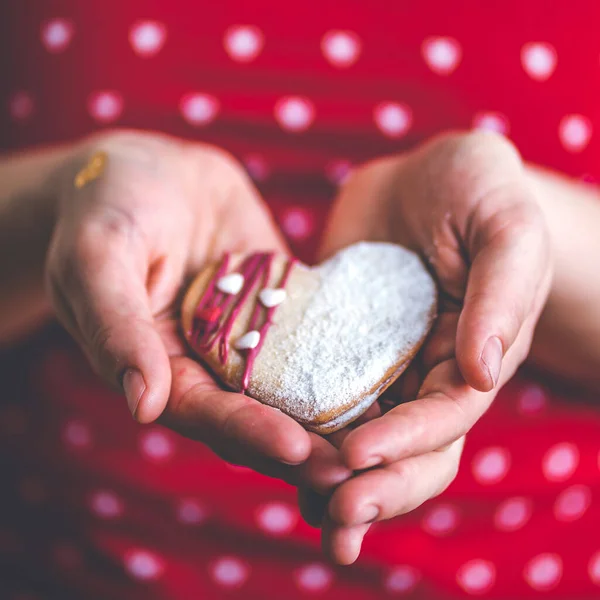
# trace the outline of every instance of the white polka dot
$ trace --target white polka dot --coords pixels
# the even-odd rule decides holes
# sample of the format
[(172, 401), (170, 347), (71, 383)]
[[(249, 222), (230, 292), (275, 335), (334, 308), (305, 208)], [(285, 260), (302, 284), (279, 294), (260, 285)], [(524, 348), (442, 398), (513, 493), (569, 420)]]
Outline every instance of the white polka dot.
[(48, 52), (55, 53), (63, 52), (69, 45), (72, 39), (74, 32), (73, 23), (63, 18), (55, 18), (43, 23), (41, 27), (41, 39), (42, 43)]
[(423, 529), (431, 534), (440, 536), (448, 534), (457, 527), (459, 519), (459, 511), (454, 506), (447, 504), (443, 504), (434, 507), (427, 512), (422, 521)]
[(528, 384), (523, 389), (518, 392), (518, 408), (519, 412), (525, 415), (532, 415), (540, 412), (547, 406), (547, 399), (545, 391), (539, 385), (533, 384)]
[(459, 64), (462, 57), (462, 50), (460, 45), (455, 39), (448, 37), (432, 37), (425, 40), (422, 45), (422, 54), (425, 61), (431, 70), (435, 73), (441, 75), (449, 75), (456, 69)]
[(544, 42), (532, 42), (524, 45), (521, 50), (521, 63), (526, 73), (533, 79), (539, 81), (545, 81), (552, 75), (556, 67), (557, 59), (557, 55), (553, 46)]
[(328, 589), (331, 585), (333, 581), (333, 572), (326, 566), (319, 563), (313, 563), (302, 567), (295, 572), (295, 580), (298, 587), (302, 590), (308, 592), (322, 592)]
[(142, 549), (134, 549), (127, 553), (125, 557), (125, 569), (133, 578), (145, 581), (154, 580), (161, 576), (164, 570), (164, 564), (161, 558), (149, 551)]
[(546, 591), (552, 589), (558, 584), (562, 576), (562, 560), (557, 554), (545, 553), (537, 556), (530, 560), (525, 567), (523, 574), (526, 581), (533, 589), (540, 591)]
[(84, 422), (77, 420), (71, 420), (64, 425), (62, 436), (64, 443), (68, 446), (75, 449), (84, 449), (89, 448), (92, 444), (92, 436), (89, 427)]
[(574, 114), (565, 116), (560, 122), (559, 127), (559, 138), (564, 148), (568, 151), (574, 153), (580, 152), (586, 148), (592, 136), (592, 123), (587, 117), (580, 115)]
[(466, 563), (460, 567), (457, 573), (457, 584), (466, 592), (472, 594), (482, 594), (488, 592), (494, 585), (496, 577), (496, 568), (491, 562), (480, 559), (476, 559)]
[(543, 459), (542, 467), (545, 477), (550, 481), (563, 481), (568, 479), (572, 476), (578, 465), (579, 461), (579, 452), (576, 446), (570, 443), (562, 443), (554, 446), (547, 451)]
[(327, 164), (325, 168), (326, 175), (331, 182), (337, 185), (341, 185), (345, 183), (351, 175), (352, 165), (348, 160), (336, 160)]
[(102, 518), (109, 519), (118, 517), (122, 515), (124, 510), (122, 501), (114, 492), (101, 490), (93, 493), (90, 499), (90, 507), (93, 513)]
[(280, 219), (281, 226), (286, 234), (291, 238), (297, 241), (301, 241), (307, 239), (312, 233), (314, 228), (313, 217), (307, 210), (301, 207), (289, 207), (282, 212)]
[(421, 575), (418, 570), (411, 566), (407, 565), (401, 565), (393, 568), (387, 575), (384, 584), (387, 591), (394, 593), (407, 593), (413, 590), (421, 579)]
[(182, 499), (177, 506), (177, 519), (182, 523), (190, 525), (195, 525), (205, 521), (207, 514), (207, 509), (200, 503), (193, 499)]
[(165, 432), (158, 430), (147, 432), (142, 435), (140, 445), (142, 453), (146, 458), (156, 462), (163, 462), (171, 458), (174, 452), (174, 447), (172, 442)]
[(474, 478), (480, 483), (484, 485), (495, 484), (502, 480), (506, 475), (510, 466), (511, 458), (507, 449), (499, 447), (492, 447), (479, 451), (474, 458), (472, 464), (472, 470)]
[(88, 110), (91, 116), (97, 121), (101, 123), (109, 123), (113, 122), (119, 118), (123, 110), (123, 100), (121, 95), (114, 91), (99, 91), (91, 94), (88, 100)]
[(215, 97), (202, 93), (193, 92), (185, 95), (181, 99), (179, 107), (182, 115), (187, 122), (196, 126), (205, 125), (214, 120), (218, 113), (220, 107), (218, 101)]
[(73, 543), (67, 542), (57, 542), (52, 549), (52, 557), (54, 561), (60, 568), (67, 569), (72, 569), (80, 567), (83, 561), (81, 553)]
[(256, 181), (263, 181), (268, 178), (270, 171), (266, 161), (262, 156), (256, 154), (246, 155), (243, 161), (250, 176)]
[(12, 119), (16, 121), (24, 121), (30, 118), (34, 112), (35, 106), (32, 96), (27, 91), (17, 91), (9, 98), (8, 107), (9, 113)]
[(263, 48), (264, 44), (264, 37), (261, 30), (257, 27), (248, 25), (242, 26), (237, 25), (229, 28), (225, 33), (223, 42), (226, 51), (231, 58), (235, 61), (245, 63), (253, 61), (259, 55)]
[(241, 586), (247, 579), (249, 575), (249, 567), (239, 559), (234, 557), (223, 557), (213, 563), (210, 570), (212, 578), (221, 586), (229, 588), (236, 588)]
[(575, 485), (564, 490), (557, 498), (554, 505), (554, 513), (557, 520), (566, 522), (573, 521), (581, 517), (587, 510), (591, 503), (591, 491), (587, 486), (581, 485)]
[(374, 111), (374, 120), (379, 129), (387, 136), (394, 138), (400, 137), (407, 133), (412, 123), (412, 112), (406, 105), (397, 103), (387, 102), (377, 106)]
[(505, 136), (508, 135), (510, 127), (507, 117), (500, 112), (484, 111), (476, 114), (473, 120), (473, 127), (477, 129), (498, 133)]
[(285, 130), (292, 132), (299, 132), (308, 129), (314, 120), (315, 114), (314, 106), (308, 99), (300, 97), (287, 97), (277, 101), (274, 111), (275, 118), (281, 127)]
[(361, 51), (361, 42), (358, 36), (354, 32), (348, 31), (330, 31), (323, 36), (321, 43), (322, 52), (329, 63), (336, 67), (343, 68), (349, 67), (357, 61)]
[(298, 517), (296, 511), (290, 506), (286, 504), (273, 502), (265, 505), (259, 508), (256, 516), (259, 527), (264, 531), (273, 535), (283, 535), (291, 532), (297, 522)]
[(156, 21), (142, 21), (135, 24), (130, 28), (129, 35), (129, 41), (134, 51), (140, 56), (145, 58), (153, 56), (157, 54), (165, 44), (167, 33), (166, 28), (164, 24)]
[(47, 497), (47, 491), (45, 486), (41, 479), (31, 476), (33, 477), (27, 477), (21, 480), (19, 487), (20, 494), (24, 501), (29, 504), (41, 504)]
[(589, 562), (588, 567), (588, 573), (590, 578), (593, 583), (600, 586), (600, 551), (593, 555)]
[(525, 525), (531, 517), (532, 513), (532, 504), (530, 500), (520, 497), (506, 499), (497, 509), (494, 516), (494, 523), (496, 528), (502, 531), (516, 531)]

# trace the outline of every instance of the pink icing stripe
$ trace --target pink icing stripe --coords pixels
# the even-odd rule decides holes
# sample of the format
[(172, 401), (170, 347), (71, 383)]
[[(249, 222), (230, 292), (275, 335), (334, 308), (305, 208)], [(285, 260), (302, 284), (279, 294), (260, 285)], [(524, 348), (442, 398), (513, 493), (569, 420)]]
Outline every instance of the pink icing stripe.
[(219, 341), (219, 357), (223, 365), (227, 361), (229, 344), (228, 346), (228, 340), (235, 320), (243, 308), (244, 303), (261, 274), (265, 269), (269, 269), (272, 258), (271, 254), (258, 254), (250, 257), (248, 265), (244, 265), (240, 271), (244, 278), (244, 285), (227, 319), (223, 325)]
[[(264, 342), (267, 332), (271, 325), (274, 314), (277, 307), (266, 308), (266, 319), (259, 331), (260, 335), (259, 343), (255, 348), (248, 350), (245, 368), (242, 380), (242, 393), (244, 393), (248, 386), (250, 377), (256, 357), (260, 351)], [(286, 268), (279, 285), (280, 288), (285, 287), (295, 261), (292, 257), (287, 263)], [(257, 315), (262, 307), (258, 302), (255, 311)], [(266, 284), (268, 276), (263, 283)], [(250, 329), (254, 328), (251, 324)]]
[[(219, 346), (219, 360), (223, 365), (228, 359), (229, 339), (234, 323), (256, 283), (262, 278), (261, 284), (264, 288), (269, 281), (272, 262), (274, 257), (273, 253), (258, 253), (247, 257), (237, 271), (244, 277), (243, 287), (237, 295), (224, 294), (216, 288), (218, 280), (226, 273), (229, 262), (229, 254), (225, 254), (222, 262), (209, 283), (196, 309), (190, 340), (192, 346), (200, 354), (208, 353), (218, 342)], [(254, 362), (263, 344), (267, 332), (271, 324), (276, 307), (266, 309), (265, 320), (259, 331), (260, 339), (256, 348), (247, 350), (246, 364), (242, 379), (241, 394), (247, 389)], [(249, 331), (256, 328), (260, 315), (265, 308), (258, 302), (251, 315)], [(288, 279), (295, 260), (290, 258), (278, 287), (284, 287)], [(218, 314), (216, 321), (206, 321), (200, 317), (204, 314)]]

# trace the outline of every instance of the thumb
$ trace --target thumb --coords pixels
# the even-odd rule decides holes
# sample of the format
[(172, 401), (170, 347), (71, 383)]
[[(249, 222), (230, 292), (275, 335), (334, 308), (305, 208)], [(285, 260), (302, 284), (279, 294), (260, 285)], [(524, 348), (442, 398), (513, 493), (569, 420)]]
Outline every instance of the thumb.
[[(481, 200), (472, 221), (469, 251), (472, 260), (463, 307), (458, 323), (456, 352), (458, 365), (467, 382), (479, 391), (489, 391), (512, 374), (527, 355), (535, 322), (539, 316), (550, 284), (549, 243), (542, 214), (527, 189), (513, 185), (495, 191), (492, 195)], [(510, 354), (513, 363), (502, 369), (504, 356), (514, 344), (515, 348)]]
[(159, 417), (167, 404), (171, 382), (171, 369), (166, 349), (155, 326), (146, 286), (148, 266), (141, 240), (134, 234), (123, 236), (115, 233), (114, 222), (110, 233), (97, 226), (88, 227), (84, 235), (78, 236), (77, 244), (62, 263), (57, 276), (50, 275), (50, 284), (54, 295), (64, 300), (67, 307), (66, 313), (71, 316), (69, 329), (73, 330), (96, 371), (111, 383), (122, 386), (132, 415), (140, 422), (150, 422)]
[(391, 191), (395, 190), (398, 170), (403, 159), (402, 155), (378, 159), (355, 169), (341, 188), (333, 204), (327, 219), (317, 255), (319, 261), (328, 258), (340, 249), (362, 240), (388, 240), (390, 236), (390, 228), (388, 211)]

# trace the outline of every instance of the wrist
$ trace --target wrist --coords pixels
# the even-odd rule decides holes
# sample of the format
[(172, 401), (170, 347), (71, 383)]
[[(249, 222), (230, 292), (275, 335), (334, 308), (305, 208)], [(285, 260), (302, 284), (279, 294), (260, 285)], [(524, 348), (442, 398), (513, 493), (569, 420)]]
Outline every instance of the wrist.
[(0, 279), (3, 283), (5, 292), (0, 299), (0, 342), (9, 342), (49, 314), (49, 304), (45, 298), (43, 280), (45, 257), (55, 224), (62, 171), (73, 157), (75, 144), (35, 150), (0, 160)]

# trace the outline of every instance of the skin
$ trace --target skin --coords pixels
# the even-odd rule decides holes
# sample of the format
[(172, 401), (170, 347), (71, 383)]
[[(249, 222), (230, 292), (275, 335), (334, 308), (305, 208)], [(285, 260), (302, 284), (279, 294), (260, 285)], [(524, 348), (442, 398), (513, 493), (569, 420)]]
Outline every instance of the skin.
[[(207, 263), (219, 258), (225, 250), (239, 252), (287, 249), (266, 208), (245, 173), (232, 157), (211, 146), (184, 143), (167, 137), (129, 132), (118, 132), (86, 139), (64, 161), (55, 179), (57, 203), (46, 261), (46, 286), (58, 318), (83, 349), (99, 376), (125, 392), (132, 415), (141, 423), (159, 421), (186, 436), (204, 443), (229, 462), (247, 466), (297, 485), (302, 483), (325, 493), (351, 473), (340, 463), (338, 451), (325, 439), (309, 433), (289, 417), (246, 396), (224, 391), (197, 362), (189, 357), (177, 327), (180, 296), (190, 278)], [(72, 184), (76, 175), (99, 150), (109, 157), (103, 175), (78, 189)]]
[(323, 521), (323, 548), (334, 561), (347, 565), (357, 559), (363, 537), (372, 522), (386, 520), (410, 511), (445, 490), (456, 475), (466, 433), (488, 408), (501, 385), (509, 379), (529, 353), (534, 330), (548, 296), (552, 279), (550, 242), (546, 224), (525, 168), (516, 150), (503, 138), (489, 134), (449, 135), (437, 138), (410, 154), (376, 161), (358, 170), (341, 192), (334, 207), (324, 239), (323, 257), (359, 239), (385, 240), (401, 244), (421, 253), (438, 282), (441, 292), (438, 320), (420, 355), (396, 390), (397, 407), (335, 437), (345, 464), (358, 474), (337, 488), (330, 499)]
[[(456, 474), (466, 432), (486, 410), (497, 391), (527, 356), (535, 329), (531, 357), (536, 364), (600, 390), (600, 280), (596, 277), (600, 245), (592, 224), (600, 221), (598, 195), (568, 180), (525, 166), (514, 148), (503, 138), (489, 134), (454, 134), (438, 137), (409, 153), (375, 161), (358, 169), (340, 192), (323, 239), (322, 257), (360, 239), (390, 240), (412, 247), (424, 257), (442, 287), (440, 314), (430, 338), (417, 360), (381, 403), (373, 406), (358, 422), (326, 439), (310, 434), (286, 416), (247, 397), (222, 391), (198, 362), (188, 358), (176, 326), (178, 296), (192, 275), (224, 251), (287, 250), (265, 207), (240, 166), (229, 155), (209, 146), (139, 132), (110, 132), (63, 147), (0, 160), (0, 277), (9, 292), (0, 296), (0, 343), (8, 344), (47, 317), (50, 309), (43, 293), (43, 271), (54, 309), (102, 377), (125, 391), (133, 416), (143, 424), (157, 419), (182, 434), (207, 444), (224, 458), (299, 486), (299, 503), (307, 522), (322, 525), (324, 550), (333, 560), (344, 565), (355, 561), (370, 523), (405, 513), (444, 490)], [(109, 163), (101, 177), (76, 191), (73, 177), (99, 149), (107, 153)]]

